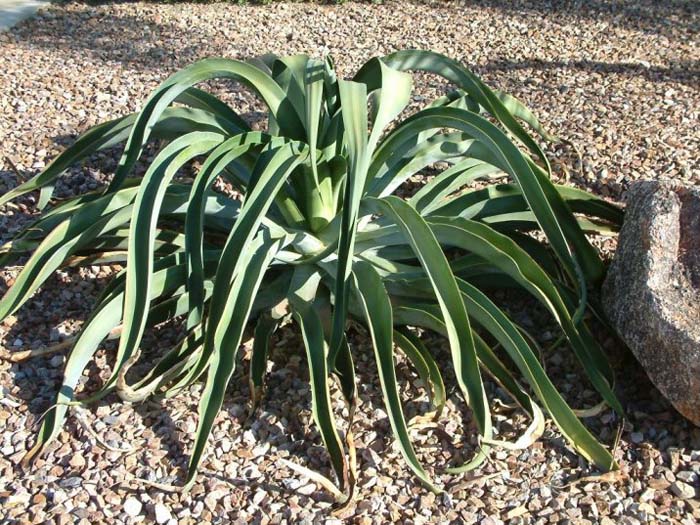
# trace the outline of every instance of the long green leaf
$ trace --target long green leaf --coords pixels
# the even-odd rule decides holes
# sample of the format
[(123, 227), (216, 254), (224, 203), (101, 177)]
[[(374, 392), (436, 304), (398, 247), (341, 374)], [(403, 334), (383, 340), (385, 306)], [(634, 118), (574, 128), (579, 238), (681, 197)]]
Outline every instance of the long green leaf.
[(242, 254), (246, 253), (246, 248), (257, 233), (264, 218), (280, 188), (297, 165), (304, 160), (306, 153), (300, 152), (291, 144), (267, 150), (260, 158), (257, 165), (255, 178), (257, 182), (250, 191), (223, 249), (215, 278), (216, 286), (211, 301), (205, 332), (205, 346), (200, 360), (194, 368), (192, 374), (196, 378), (206, 367), (210, 358), (214, 354), (228, 323), (224, 316), (228, 306), (231, 287), (235, 277), (246, 267)]
[(205, 153), (220, 144), (224, 137), (218, 134), (194, 132), (172, 142), (158, 155), (144, 177), (136, 198), (131, 223), (132, 227), (129, 238), (124, 309), (123, 330), (117, 353), (117, 363), (106, 385), (110, 385), (115, 381), (121, 367), (131, 356), (138, 346), (144, 331), (146, 318), (144, 314), (149, 304), (153, 265), (154, 230), (163, 198), (168, 184), (178, 170), (185, 164), (197, 156)]
[(432, 492), (440, 492), (426, 473), (416, 455), (411, 442), (403, 412), (395, 370), (395, 364), (393, 356), (393, 325), (391, 304), (387, 293), (380, 277), (369, 263), (360, 262), (354, 265), (355, 285), (364, 313), (366, 322), (372, 338), (384, 400), (391, 425), (403, 456), (412, 470)]
[(279, 325), (280, 320), (267, 313), (259, 316), (254, 332), (254, 339), (250, 362), (249, 375), (249, 384), (252, 410), (255, 410), (263, 394), (264, 381), (264, 377), (267, 371), (267, 360), (269, 349), (270, 338)]
[(333, 369), (337, 355), (343, 343), (349, 296), (349, 284), (352, 268), (352, 260), (360, 201), (364, 187), (370, 155), (367, 134), (368, 124), (366, 98), (367, 90), (364, 84), (347, 81), (339, 81), (339, 91), (342, 109), (342, 114), (348, 151), (348, 161), (349, 169), (345, 187), (339, 236), (337, 275), (335, 285), (333, 322), (329, 356), (329, 368)]
[[(66, 364), (62, 383), (57, 397), (55, 406), (48, 411), (40, 429), (36, 444), (26, 455), (23, 462), (29, 462), (54, 439), (59, 432), (66, 415), (67, 405), (74, 400), (76, 386), (86, 366), (98, 348), (102, 340), (114, 329), (118, 326), (122, 316), (121, 307), (124, 300), (124, 285), (116, 289), (114, 293), (100, 302), (97, 308), (86, 322), (70, 352)], [(159, 269), (153, 276), (152, 291), (154, 298), (170, 294), (184, 283), (185, 273), (185, 265), (181, 263)], [(170, 261), (177, 263), (177, 259), (173, 257)]]
[(577, 356), (595, 387), (605, 399), (618, 413), (622, 413), (622, 408), (611, 389), (612, 373), (607, 359), (598, 345), (591, 341), (584, 341), (581, 334), (573, 320), (572, 315), (549, 276), (511, 239), (496, 232), (486, 225), (460, 218), (436, 218), (429, 219), (429, 224), (441, 242), (468, 250), (485, 258), (514, 279), (537, 298), (548, 308), (567, 335)]
[[(574, 282), (581, 282), (582, 270), (590, 283), (599, 281), (603, 273), (602, 262), (579, 228), (573, 216), (561, 197), (546, 176), (538, 170), (533, 170), (527, 159), (500, 129), (479, 115), (457, 108), (443, 107), (445, 108), (430, 108), (417, 113), (408, 119), (385, 139), (376, 154), (375, 163), (390, 154), (396, 144), (400, 144), (426, 129), (450, 127), (468, 133), (484, 145), (497, 161), (497, 166), (516, 180), (529, 207), (536, 216), (551, 245)], [(585, 282), (579, 284), (581, 296), (585, 293)]]
[(240, 81), (260, 95), (275, 116), (277, 121), (283, 125), (283, 129), (290, 138), (298, 138), (299, 119), (290, 109), (285, 94), (272, 78), (254, 66), (240, 61), (224, 59), (206, 59), (198, 62), (172, 75), (157, 89), (149, 97), (132, 128), (117, 170), (110, 185), (110, 192), (118, 189), (128, 175), (138, 159), (151, 133), (151, 129), (162, 113), (180, 94), (197, 83), (216, 78), (225, 78)]
[(551, 171), (546, 156), (540, 147), (527, 133), (518, 122), (514, 116), (524, 117), (517, 107), (509, 100), (505, 101), (470, 71), (454, 60), (432, 51), (408, 50), (393, 53), (383, 58), (383, 61), (391, 67), (401, 70), (417, 70), (429, 72), (439, 75), (452, 82), (464, 90), (480, 105), (494, 117), (500, 121), (506, 128), (544, 162), (547, 164), (547, 172)]
[(458, 281), (471, 316), (498, 340), (526, 379), (543, 405), (569, 442), (583, 456), (601, 469), (610, 470), (616, 466), (611, 454), (596, 440), (574, 414), (547, 376), (538, 359), (518, 329), (496, 305), (475, 287), (464, 281)]
[[(463, 301), (448, 262), (437, 240), (428, 225), (412, 207), (404, 201), (396, 197), (372, 200), (371, 204), (379, 211), (396, 223), (410, 243), (430, 280), (444, 316), (457, 380), (467, 403), (473, 411), (479, 432), (487, 439), (491, 439), (492, 430), (489, 409), (479, 369), (469, 321)], [(474, 467), (485, 459), (486, 446), (482, 451), (469, 466)]]
[(306, 349), (309, 367), (312, 395), (312, 411), (314, 420), (320, 431), (338, 480), (340, 490), (344, 491), (349, 482), (348, 464), (345, 455), (342, 443), (335, 424), (330, 396), (328, 380), (327, 355), (328, 347), (325, 340), (321, 321), (314, 307), (313, 299), (320, 281), (320, 274), (305, 266), (301, 266), (296, 271), (291, 283), (289, 299), (295, 319), (300, 325)]
[(436, 361), (422, 342), (417, 336), (405, 328), (394, 331), (394, 338), (397, 345), (407, 356), (416, 368), (422, 380), (428, 386), (431, 403), (435, 408), (434, 420), (439, 417), (446, 404), (446, 391), (444, 383)]
[(259, 288), (265, 272), (273, 258), (284, 245), (284, 239), (271, 238), (267, 235), (259, 235), (246, 249), (241, 259), (247, 263), (248, 271), (238, 274), (227, 296), (226, 306), (221, 316), (221, 322), (217, 327), (213, 342), (216, 351), (211, 354), (205, 386), (200, 400), (199, 409), (200, 418), (193, 448), (190, 458), (185, 486), (190, 486), (194, 482), (201, 459), (216, 416), (222, 406), (226, 388), (235, 369), (237, 351), (243, 335), (244, 328), (248, 320), (255, 296)]

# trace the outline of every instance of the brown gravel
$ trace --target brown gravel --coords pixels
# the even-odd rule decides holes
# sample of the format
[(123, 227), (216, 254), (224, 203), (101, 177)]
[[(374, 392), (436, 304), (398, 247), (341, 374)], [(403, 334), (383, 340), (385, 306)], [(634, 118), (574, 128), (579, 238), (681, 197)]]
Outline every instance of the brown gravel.
[[(16, 185), (18, 175), (31, 176), (89, 125), (135, 110), (151, 89), (177, 68), (207, 56), (249, 57), (265, 52), (331, 54), (342, 71), (350, 72), (369, 57), (408, 47), (432, 48), (463, 60), (494, 85), (524, 99), (552, 131), (575, 142), (583, 154), (582, 167), (566, 149), (552, 149), (561, 177), (567, 165), (570, 181), (619, 201), (629, 180), (645, 177), (674, 177), (700, 182), (698, 115), (700, 9), (696, 2), (647, 2), (588, 2), (585, 9), (541, 2), (426, 3), (390, 2), (383, 6), (350, 3), (342, 7), (283, 4), (264, 6), (128, 3), (93, 6), (77, 3), (56, 6), (0, 36), (0, 179), (0, 192)], [(111, 400), (72, 419), (49, 453), (29, 473), (21, 473), (16, 463), (31, 444), (34, 423), (51, 402), (60, 379), (63, 357), (56, 355), (19, 364), (0, 363), (0, 522), (17, 523), (248, 523), (340, 523), (328, 511), (332, 501), (327, 493), (280, 462), (283, 457), (330, 475), (320, 438), (310, 424), (310, 395), (300, 340), (294, 330), (282, 330), (276, 340), (267, 398), (258, 418), (248, 421), (244, 359), (217, 424), (200, 481), (189, 494), (166, 493), (133, 480), (140, 477), (163, 483), (174, 482), (185, 466), (193, 436), (198, 387), (178, 398), (128, 407)], [(700, 520), (700, 430), (683, 421), (652, 387), (634, 360), (612, 341), (605, 342), (619, 368), (619, 392), (630, 418), (617, 453), (623, 471), (617, 476), (571, 482), (590, 473), (551, 427), (536, 446), (524, 452), (496, 452), (491, 462), (470, 476), (435, 475), (450, 491), (436, 498), (417, 485), (392, 444), (373, 362), (362, 334), (354, 336), (362, 399), (355, 431), (361, 475), (358, 502), (341, 517), (360, 524), (388, 522), (425, 523), (694, 523)], [(60, 274), (16, 316), (0, 326), (0, 342), (10, 350), (38, 347), (63, 339), (78, 327), (110, 271), (94, 268)], [(441, 430), (414, 436), (427, 465), (442, 467), (454, 452), (467, 454), (471, 446), (456, 423), (463, 408), (457, 403), (441, 421)], [(548, 369), (567, 398), (578, 407), (591, 402), (591, 393), (577, 377), (567, 352), (548, 355)], [(116, 161), (107, 153), (82, 169), (75, 169), (59, 189), (63, 194), (93, 188)], [(0, 212), (0, 242), (5, 240), (33, 214), (33, 196)], [(399, 365), (410, 414), (422, 409), (425, 400), (414, 375)], [(587, 421), (594, 432), (610, 444), (617, 425), (608, 412)], [(237, 88), (229, 98), (251, 119), (259, 118), (255, 104)], [(107, 372), (107, 353), (88, 371), (87, 390)], [(150, 335), (153, 348), (165, 348), (175, 336), (167, 330)], [(519, 319), (541, 328), (540, 313), (520, 307)], [(523, 422), (497, 416), (498, 431), (506, 435)], [(119, 453), (100, 447), (88, 427), (111, 447), (137, 446), (133, 452)], [(4, 290), (17, 271), (0, 272), (0, 291)], [(426, 94), (440, 89), (430, 77), (422, 83)], [(544, 341), (552, 334), (539, 330)]]

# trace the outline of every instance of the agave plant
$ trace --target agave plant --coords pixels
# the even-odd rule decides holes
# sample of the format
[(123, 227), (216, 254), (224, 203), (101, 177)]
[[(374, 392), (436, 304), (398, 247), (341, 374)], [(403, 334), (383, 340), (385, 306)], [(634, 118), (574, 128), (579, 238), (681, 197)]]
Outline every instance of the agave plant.
[[(608, 362), (585, 322), (594, 309), (587, 293), (599, 283), (605, 267), (584, 234), (614, 232), (621, 220), (620, 210), (583, 191), (553, 184), (547, 158), (535, 139), (553, 140), (523, 103), (491, 88), (457, 62), (433, 52), (405, 51), (368, 61), (350, 81), (337, 78), (331, 61), (302, 56), (266, 57), (246, 62), (224, 59), (202, 60), (169, 77), (148, 99), (140, 112), (91, 128), (42, 172), (1, 197), (0, 204), (40, 189), (39, 207), (52, 206), (2, 250), (6, 264), (32, 254), (0, 303), (0, 320), (17, 311), (55, 270), (65, 266), (123, 264), (73, 343), (56, 403), (46, 414), (35, 445), (25, 458), (29, 462), (58, 434), (71, 404), (87, 403), (112, 392), (131, 403), (155, 395), (173, 395), (203, 379), (198, 427), (184, 486), (193, 484), (213, 425), (233, 373), (246, 326), (255, 323), (249, 373), (253, 404), (261, 400), (270, 335), (290, 318), (301, 328), (309, 368), (313, 414), (341, 490), (350, 493), (355, 479), (351, 432), (341, 435), (334, 419), (331, 392), (336, 380), (353, 416), (356, 394), (353, 359), (346, 336), (349, 319), (364, 326), (371, 337), (386, 409), (397, 444), (411, 469), (431, 490), (439, 490), (417, 458), (402, 409), (394, 352), (401, 351), (424, 381), (437, 419), (447, 398), (436, 356), (415, 333), (415, 326), (442, 334), (449, 342), (452, 371), (479, 431), (479, 449), (471, 460), (450, 470), (460, 472), (476, 467), (494, 446), (525, 447), (542, 433), (545, 412), (579, 453), (602, 470), (616, 467), (610, 452), (593, 437), (553, 385), (542, 366), (535, 341), (484, 292), (497, 287), (515, 287), (526, 291), (548, 310), (606, 405), (622, 413), (611, 387), (613, 379)], [(107, 188), (59, 202), (51, 196), (55, 181), (69, 166), (126, 141), (119, 164)], [(482, 372), (488, 373), (533, 419), (526, 433), (513, 444), (495, 440)], [(228, 105), (194, 85), (214, 78), (238, 80), (260, 97), (270, 112), (266, 131), (255, 131)], [(144, 330), (171, 319), (184, 324), (187, 335), (137, 381), (129, 383), (126, 373), (139, 357)], [(73, 395), (82, 373), (104, 339), (119, 339), (110, 378), (89, 398), (77, 401)], [(396, 122), (412, 99), (411, 69), (443, 76), (455, 89), (408, 117)], [(407, 180), (428, 168), (443, 169), (407, 199), (394, 195)], [(162, 147), (141, 178), (129, 178), (146, 145), (157, 138)], [(194, 177), (183, 178), (180, 169), (194, 164)], [(216, 181), (224, 181), (232, 191), (214, 190)]]

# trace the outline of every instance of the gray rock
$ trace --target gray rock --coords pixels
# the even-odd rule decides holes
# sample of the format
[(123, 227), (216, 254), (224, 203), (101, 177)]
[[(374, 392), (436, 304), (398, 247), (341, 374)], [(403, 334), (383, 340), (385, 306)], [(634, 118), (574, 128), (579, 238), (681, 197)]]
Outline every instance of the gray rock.
[(617, 331), (643, 366), (656, 386), (678, 411), (695, 424), (700, 426), (700, 300), (700, 187), (692, 187), (670, 182), (652, 181), (641, 181), (631, 186), (627, 198), (627, 209), (616, 252), (603, 287), (603, 304), (607, 314)]
[(673, 494), (682, 499), (691, 499), (695, 497), (696, 493), (695, 489), (691, 486), (687, 484), (680, 481), (676, 481), (671, 485), (670, 489)]
[(640, 432), (633, 432), (630, 434), (630, 438), (633, 443), (638, 444), (642, 443), (644, 440), (644, 435)]
[(676, 478), (681, 481), (691, 485), (696, 483), (700, 478), (700, 477), (696, 472), (688, 471), (681, 471), (676, 474)]

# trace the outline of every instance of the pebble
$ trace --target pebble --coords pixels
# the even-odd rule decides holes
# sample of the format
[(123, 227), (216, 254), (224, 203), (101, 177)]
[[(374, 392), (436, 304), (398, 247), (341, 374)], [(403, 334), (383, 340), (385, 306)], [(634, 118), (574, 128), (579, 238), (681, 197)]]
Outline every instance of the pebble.
[(105, 424), (109, 425), (113, 425), (118, 424), (119, 420), (118, 416), (111, 414), (108, 415), (102, 418), (102, 420)]
[(640, 432), (632, 432), (630, 436), (631, 441), (636, 444), (641, 444), (644, 440), (644, 435)]
[(77, 453), (72, 456), (70, 461), (69, 463), (71, 467), (78, 469), (84, 467), (86, 463), (82, 453)]
[(156, 523), (160, 525), (164, 524), (171, 520), (172, 518), (170, 511), (166, 506), (160, 503), (157, 503), (154, 508), (155, 519)]
[(313, 494), (317, 489), (316, 485), (313, 483), (309, 483), (298, 488), (297, 491), (299, 493), (307, 496)]
[(59, 355), (52, 357), (49, 361), (49, 365), (52, 367), (57, 368), (62, 366), (64, 362), (64, 357)]
[(59, 481), (59, 485), (63, 488), (71, 489), (79, 487), (83, 483), (83, 478), (76, 476), (65, 478)]
[(697, 472), (690, 471), (681, 471), (676, 474), (676, 478), (681, 481), (691, 485), (696, 484), (700, 478)]
[(124, 503), (123, 508), (124, 512), (128, 515), (132, 517), (138, 516), (141, 512), (142, 508), (142, 503), (137, 499), (133, 497), (128, 497)]
[(672, 483), (670, 489), (672, 493), (682, 499), (690, 499), (695, 497), (696, 492), (695, 488), (688, 484), (681, 481), (676, 481)]

